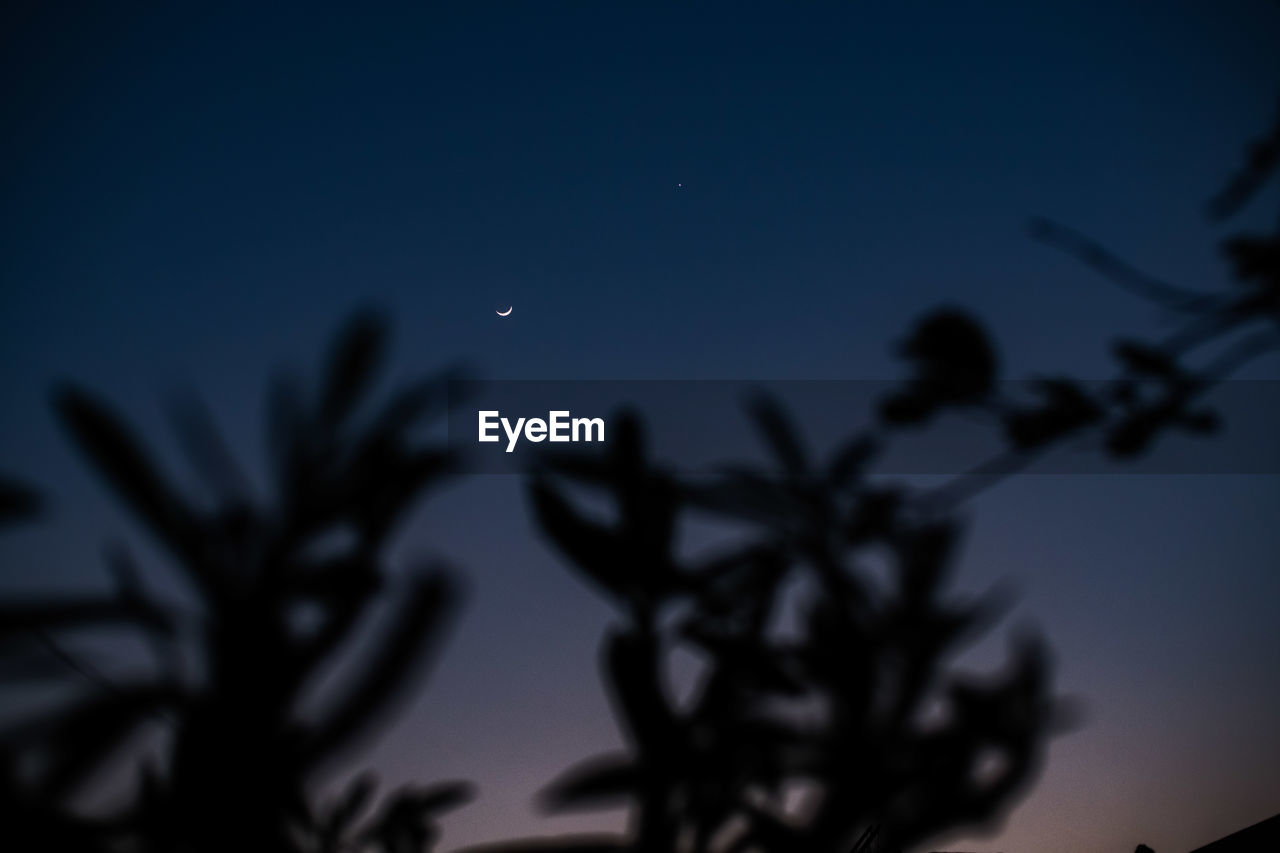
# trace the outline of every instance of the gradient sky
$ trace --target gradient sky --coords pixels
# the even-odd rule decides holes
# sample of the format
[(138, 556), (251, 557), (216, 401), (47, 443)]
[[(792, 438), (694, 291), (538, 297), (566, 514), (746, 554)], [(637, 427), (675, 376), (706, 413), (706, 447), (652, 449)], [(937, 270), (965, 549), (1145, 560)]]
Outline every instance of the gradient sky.
[[(1187, 284), (1225, 281), (1201, 206), (1271, 117), (1280, 78), (1274, 55), (1280, 7), (1260, 0), (1213, 3), (822, 4), (802, 11), (776, 4), (450, 4), (448, 9), (265, 12), (225, 2), (143, 14), (104, 4), (19, 3), (0, 22), (0, 468), (51, 488), (56, 500), (51, 524), (0, 541), (5, 588), (69, 588), (104, 583), (98, 548), (109, 535), (136, 535), (57, 434), (45, 402), (52, 381), (70, 376), (105, 393), (147, 429), (161, 432), (163, 395), (190, 382), (202, 389), (239, 445), (255, 453), (266, 370), (281, 363), (309, 365), (345, 311), (372, 302), (396, 318), (396, 369), (405, 374), (462, 361), (487, 378), (893, 378), (889, 347), (915, 314), (945, 300), (965, 304), (987, 319), (1016, 375), (1052, 369), (1105, 378), (1111, 337), (1159, 330), (1157, 313), (1025, 235), (1028, 216), (1047, 215), (1090, 232), (1148, 270)], [(996, 836), (953, 841), (963, 849), (1056, 852), (1189, 849), (1280, 811), (1280, 667), (1278, 477), (1019, 477), (975, 502), (960, 587), (1012, 577), (1024, 593), (1013, 619), (1035, 620), (1058, 650), (1062, 690), (1087, 700), (1088, 725), (1054, 743), (1041, 781)], [(536, 819), (531, 796), (560, 769), (617, 741), (595, 671), (595, 644), (610, 615), (532, 534), (515, 478), (470, 478), (425, 507), (403, 544), (448, 554), (471, 578), (470, 606), (429, 689), (368, 756), (388, 781), (466, 776), (481, 783), (480, 801), (447, 819), (445, 845), (615, 821), (615, 814), (574, 822)], [(1254, 378), (1280, 378), (1274, 358), (1250, 369)], [(999, 633), (975, 655), (996, 660)]]

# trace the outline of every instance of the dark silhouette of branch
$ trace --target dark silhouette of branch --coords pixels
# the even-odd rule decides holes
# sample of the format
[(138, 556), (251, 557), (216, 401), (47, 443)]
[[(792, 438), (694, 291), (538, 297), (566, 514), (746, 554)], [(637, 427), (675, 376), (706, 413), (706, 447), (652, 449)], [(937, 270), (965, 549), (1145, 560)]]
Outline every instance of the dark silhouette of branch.
[[(1051, 735), (1072, 723), (1072, 707), (1053, 694), (1051, 651), (1035, 633), (1014, 633), (1006, 669), (980, 678), (954, 670), (952, 657), (995, 624), (1007, 601), (996, 593), (968, 600), (947, 593), (965, 530), (957, 509), (972, 496), (1066, 442), (1093, 439), (1117, 460), (1144, 454), (1170, 429), (1209, 434), (1218, 422), (1201, 397), (1259, 355), (1280, 347), (1280, 234), (1232, 236), (1222, 244), (1237, 286), (1220, 294), (1187, 290), (1146, 275), (1077, 231), (1039, 219), (1032, 231), (1122, 287), (1182, 316), (1183, 324), (1160, 342), (1126, 339), (1115, 343), (1116, 374), (1097, 391), (1067, 377), (1041, 378), (1017, 400), (1001, 395), (999, 353), (982, 323), (953, 305), (924, 314), (897, 347), (910, 374), (880, 405), (878, 423), (850, 434), (826, 460), (810, 452), (802, 429), (779, 402), (760, 395), (746, 409), (772, 459), (767, 466), (731, 466), (710, 482), (685, 480), (652, 461), (640, 417), (623, 413), (605, 453), (546, 458), (526, 483), (533, 514), (544, 537), (618, 612), (601, 643), (601, 671), (625, 745), (570, 767), (543, 790), (539, 804), (550, 813), (610, 805), (628, 808), (629, 828), (621, 835), (516, 840), (472, 849), (471, 853), (631, 851), (862, 853), (907, 849), (941, 833), (998, 821), (1034, 778)], [(453, 453), (417, 442), (413, 429), (442, 410), (449, 375), (411, 383), (374, 407), (374, 387), (386, 350), (383, 318), (362, 312), (341, 330), (314, 385), (278, 376), (267, 400), (272, 482), (267, 495), (255, 495), (206, 408), (192, 395), (173, 409), (177, 438), (214, 504), (182, 494), (129, 423), (89, 390), (65, 385), (54, 394), (54, 410), (86, 461), (161, 547), (200, 603), (197, 630), (185, 636), (175, 609), (152, 599), (127, 552), (108, 552), (113, 595), (0, 604), (0, 670), (17, 689), (63, 677), (67, 701), (0, 732), (0, 818), (15, 849), (212, 853), (241, 848), (284, 853), (419, 853), (435, 848), (440, 816), (473, 796), (465, 781), (402, 787), (377, 800), (373, 776), (357, 776), (335, 799), (313, 803), (315, 780), (385, 722), (436, 658), (462, 593), (452, 571), (426, 559), (397, 574), (385, 565), (388, 542), (417, 499), (457, 470)], [(919, 491), (875, 481), (875, 464), (900, 432), (935, 425), (951, 411), (981, 412), (998, 427), (1006, 449), (935, 490)], [(126, 630), (151, 645), (156, 673), (118, 682), (66, 650), (65, 632), (106, 627)], [(1277, 168), (1279, 124), (1209, 207), (1217, 219), (1241, 210)], [(89, 819), (77, 809), (76, 797), (123, 760), (137, 786), (119, 812)], [(696, 514), (735, 524), (742, 536), (718, 553), (688, 558), (678, 548), (681, 526)], [(35, 490), (0, 479), (0, 524), (33, 518), (42, 506)], [(677, 651), (693, 651), (704, 664), (687, 698), (674, 697), (670, 662)], [(151, 759), (129, 746), (158, 722), (165, 726), (169, 746)], [(612, 505), (609, 523), (583, 512), (576, 495), (585, 489)], [(352, 660), (357, 629), (381, 615), (373, 640)], [(325, 702), (313, 703), (311, 688), (331, 679)], [(29, 655), (32, 638), (43, 644), (43, 663)]]
[[(380, 812), (358, 824), (362, 795), (321, 819), (309, 804), (309, 789), (321, 768), (331, 766), (396, 709), (439, 651), (461, 587), (439, 563), (422, 563), (396, 579), (397, 598), (361, 660), (333, 685), (322, 708), (309, 708), (308, 690), (346, 655), (356, 628), (375, 615), (390, 580), (383, 555), (393, 532), (417, 497), (452, 473), (454, 459), (442, 449), (420, 445), (411, 435), (424, 418), (439, 413), (443, 379), (424, 380), (394, 393), (383, 407), (363, 416), (382, 355), (385, 324), (374, 314), (358, 314), (340, 334), (314, 392), (281, 382), (271, 397), (275, 485), (272, 502), (255, 499), (206, 409), (190, 396), (174, 412), (180, 444), (215, 499), (211, 509), (179, 493), (132, 428), (95, 395), (69, 385), (55, 394), (55, 407), (74, 442), (122, 502), (165, 549), (199, 598), (201, 613), (193, 644), (174, 630), (179, 614), (149, 598), (133, 560), (119, 547), (107, 553), (115, 596), (6, 604), (0, 607), (0, 652), (15, 654), (19, 637), (38, 636), (80, 687), (66, 704), (19, 728), (26, 736), (3, 739), (0, 767), (3, 815), (20, 845), (46, 850), (50, 839), (74, 839), (79, 850), (222, 851), (246, 847), (272, 851), (347, 850), (420, 851), (436, 837), (435, 819), (470, 796), (462, 782), (434, 789), (401, 789), (388, 795)], [(106, 624), (131, 630), (148, 640), (159, 668), (151, 681), (117, 683), (63, 649), (58, 633)], [(111, 818), (89, 821), (78, 815), (73, 797), (106, 768), (128, 758), (131, 739), (159, 719), (173, 741), (157, 765), (134, 757), (140, 786), (133, 801)], [(7, 485), (1, 493), (7, 515), (29, 514), (36, 504), (29, 491)], [(177, 664), (184, 654), (199, 661), (188, 673)]]
[(1045, 218), (1036, 218), (1031, 221), (1029, 230), (1033, 238), (1059, 249), (1073, 256), (1118, 286), (1163, 307), (1180, 313), (1200, 314), (1219, 305), (1224, 297), (1220, 294), (1194, 291), (1173, 285), (1147, 274), (1132, 266), (1106, 247), (1073, 229)]
[[(1095, 394), (1070, 379), (1041, 381), (1034, 386), (1043, 393), (1044, 403), (1033, 406), (990, 398), (978, 401), (1001, 412), (1008, 448), (930, 492), (922, 502), (931, 511), (945, 511), (1025, 468), (1062, 443), (1092, 430), (1103, 432), (1107, 449), (1116, 458), (1133, 457), (1151, 448), (1161, 433), (1173, 427), (1205, 434), (1216, 427), (1216, 418), (1207, 410), (1192, 411), (1189, 406), (1253, 360), (1280, 347), (1280, 222), (1271, 236), (1231, 236), (1222, 244), (1239, 287), (1218, 293), (1195, 291), (1175, 286), (1140, 272), (1107, 248), (1072, 229), (1042, 218), (1032, 222), (1032, 235), (1075, 256), (1115, 284), (1188, 318), (1181, 327), (1154, 345), (1131, 340), (1118, 342), (1114, 351), (1122, 369)], [(1280, 114), (1275, 126), (1252, 146), (1247, 165), (1210, 204), (1211, 215), (1220, 220), (1239, 211), (1274, 173), (1280, 135)], [(919, 365), (916, 377), (907, 384), (916, 408), (932, 412), (957, 403), (936, 395), (920, 399)], [(1199, 366), (1188, 363), (1192, 354), (1219, 344), (1223, 349)], [(1156, 388), (1153, 398), (1139, 402), (1141, 390)], [(907, 420), (888, 409), (889, 420), (902, 423)], [(943, 366), (953, 359), (936, 356), (933, 361)], [(888, 397), (888, 407), (903, 397)]]
[(1226, 220), (1240, 211), (1251, 201), (1270, 178), (1280, 163), (1280, 105), (1278, 105), (1276, 117), (1269, 131), (1250, 145), (1243, 165), (1218, 193), (1207, 203), (1207, 212), (1213, 220)]

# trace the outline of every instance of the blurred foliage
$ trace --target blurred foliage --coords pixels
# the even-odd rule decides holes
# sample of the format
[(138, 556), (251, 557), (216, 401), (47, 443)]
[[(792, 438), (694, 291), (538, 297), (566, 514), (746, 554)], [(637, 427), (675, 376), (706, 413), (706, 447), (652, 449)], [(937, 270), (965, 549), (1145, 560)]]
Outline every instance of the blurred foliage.
[[(376, 316), (360, 315), (345, 328), (313, 393), (282, 377), (272, 388), (268, 403), (273, 492), (267, 501), (256, 500), (205, 410), (188, 400), (175, 416), (182, 446), (212, 499), (208, 508), (176, 488), (129, 426), (103, 402), (82, 388), (63, 388), (53, 397), (57, 414), (85, 458), (161, 547), (199, 602), (199, 616), (189, 620), (148, 593), (129, 553), (116, 549), (107, 558), (116, 586), (115, 596), (6, 603), (0, 613), (0, 641), (18, 653), (21, 640), (35, 634), (68, 665), (70, 698), (52, 711), (13, 727), (0, 742), (0, 809), (12, 849), (176, 851), (372, 849), (393, 852), (426, 850), (436, 814), (466, 798), (463, 785), (396, 792), (373, 822), (355, 825), (372, 787), (367, 778), (319, 815), (309, 805), (308, 781), (374, 731), (434, 657), (459, 596), (459, 583), (443, 568), (426, 563), (392, 577), (384, 568), (387, 541), (414, 500), (449, 476), (455, 461), (447, 451), (415, 441), (413, 430), (443, 409), (445, 378), (429, 379), (399, 390), (377, 410), (362, 412), (383, 355), (384, 328)], [(125, 628), (141, 634), (157, 653), (149, 678), (111, 682), (66, 652), (54, 636), (89, 627)], [(137, 737), (158, 729), (167, 744), (158, 757), (137, 760), (131, 802), (111, 817), (83, 818), (75, 800)], [(2, 509), (10, 517), (34, 507), (32, 493), (6, 484)], [(306, 701), (321, 679), (327, 679), (324, 701)], [(376, 614), (372, 640), (353, 642)]]
[[(910, 373), (880, 404), (880, 423), (852, 436), (821, 465), (812, 460), (799, 430), (776, 401), (758, 398), (749, 409), (775, 462), (771, 470), (732, 469), (711, 483), (683, 483), (648, 458), (638, 417), (615, 418), (613, 445), (603, 456), (553, 458), (530, 480), (530, 500), (543, 533), (579, 573), (617, 606), (621, 620), (604, 640), (601, 666), (628, 748), (572, 767), (543, 792), (543, 806), (552, 812), (609, 805), (628, 806), (631, 829), (622, 837), (487, 845), (485, 853), (609, 850), (714, 852), (903, 850), (946, 831), (989, 824), (1006, 812), (1042, 759), (1048, 735), (1071, 716), (1051, 694), (1049, 654), (1035, 635), (1016, 635), (1008, 672), (985, 680), (952, 672), (947, 662), (993, 621), (1000, 597), (955, 602), (943, 594), (962, 530), (956, 508), (966, 498), (1069, 439), (1096, 433), (1105, 452), (1120, 460), (1146, 453), (1167, 430), (1213, 433), (1218, 417), (1198, 402), (1213, 386), (1280, 342), (1280, 233), (1229, 237), (1223, 244), (1236, 286), (1223, 292), (1187, 290), (1151, 279), (1069, 228), (1038, 220), (1032, 232), (1182, 318), (1177, 330), (1162, 341), (1120, 340), (1114, 346), (1118, 375), (1100, 388), (1062, 376), (1030, 382), (1030, 399), (1009, 399), (1001, 393), (999, 356), (983, 325), (960, 308), (944, 307), (923, 316), (898, 347)], [(926, 427), (954, 409), (990, 415), (1007, 449), (933, 491), (886, 486), (867, 474), (896, 431)], [(1275, 129), (1252, 148), (1246, 167), (1210, 205), (1213, 216), (1223, 218), (1257, 195), (1277, 164), (1280, 114)], [(677, 549), (681, 521), (700, 514), (745, 526), (744, 544), (710, 558), (682, 558)], [(678, 649), (692, 649), (703, 666), (691, 700), (677, 700), (670, 660)], [(612, 522), (576, 506), (571, 493), (586, 488), (608, 500)], [(870, 567), (888, 563), (887, 582)]]
[[(942, 833), (998, 821), (1034, 776), (1050, 735), (1071, 717), (1052, 691), (1050, 655), (1034, 633), (1014, 634), (1007, 670), (984, 678), (956, 670), (953, 658), (993, 624), (1003, 602), (995, 593), (969, 601), (946, 594), (963, 531), (958, 506), (976, 491), (1070, 438), (1094, 433), (1117, 459), (1145, 453), (1169, 429), (1211, 433), (1218, 423), (1200, 399), (1214, 385), (1280, 342), (1280, 233), (1232, 235), (1223, 244), (1235, 284), (1226, 291), (1193, 291), (1151, 279), (1075, 231), (1038, 221), (1033, 232), (1182, 319), (1164, 340), (1116, 342), (1117, 376), (1099, 390), (1066, 377), (1039, 378), (1027, 400), (1003, 397), (997, 350), (979, 322), (954, 306), (924, 315), (899, 346), (909, 377), (881, 403), (879, 420), (818, 461), (784, 407), (764, 396), (748, 406), (773, 462), (696, 480), (678, 478), (652, 460), (638, 416), (622, 414), (604, 453), (549, 458), (528, 480), (537, 525), (570, 565), (619, 611), (601, 646), (601, 669), (627, 748), (572, 766), (544, 790), (540, 802), (550, 812), (625, 805), (630, 829), (619, 836), (511, 841), (474, 851), (868, 852), (905, 849)], [(257, 497), (201, 403), (189, 399), (173, 413), (181, 444), (207, 498), (181, 493), (128, 424), (95, 395), (73, 386), (57, 391), (53, 406), (75, 445), (163, 551), (198, 603), (197, 618), (157, 598), (124, 548), (107, 554), (115, 594), (0, 603), (0, 669), (7, 697), (56, 688), (51, 704), (0, 727), (0, 812), (8, 850), (231, 851), (416, 853), (435, 848), (440, 815), (470, 798), (463, 781), (397, 789), (378, 800), (372, 776), (357, 776), (334, 798), (318, 803), (317, 780), (383, 724), (435, 657), (460, 594), (453, 574), (429, 562), (395, 574), (385, 567), (388, 543), (414, 501), (457, 469), (452, 454), (418, 440), (415, 431), (443, 409), (447, 376), (399, 388), (378, 408), (368, 400), (383, 357), (385, 330), (379, 318), (360, 314), (342, 331), (314, 389), (281, 377), (267, 398), (271, 494)], [(899, 431), (935, 426), (954, 410), (990, 414), (1006, 451), (940, 488), (922, 492), (876, 479), (873, 465)], [(131, 631), (155, 653), (147, 675), (113, 680), (68, 649), (69, 634), (102, 629)], [(1277, 163), (1278, 122), (1209, 209), (1223, 219), (1257, 196)], [(741, 536), (722, 552), (694, 557), (680, 552), (680, 530), (699, 517), (735, 526)], [(0, 479), (0, 526), (33, 518), (43, 506), (35, 489)], [(124, 803), (108, 809), (83, 807), (107, 773), (125, 767)], [(688, 697), (678, 695), (671, 659), (680, 649), (695, 654), (700, 673)], [(584, 510), (576, 494), (585, 490), (609, 503), (610, 521)]]
[[(544, 791), (543, 804), (552, 812), (620, 803), (631, 806), (631, 832), (610, 848), (643, 851), (846, 851), (871, 832), (879, 844), (902, 848), (950, 828), (993, 818), (1036, 769), (1061, 710), (1051, 695), (1048, 654), (1034, 635), (1016, 638), (1010, 670), (1001, 677), (981, 679), (949, 673), (944, 664), (991, 621), (999, 600), (951, 601), (943, 593), (961, 533), (957, 519), (920, 515), (906, 490), (874, 486), (864, 475), (880, 449), (871, 435), (858, 435), (823, 465), (813, 464), (798, 430), (775, 401), (760, 397), (750, 410), (776, 462), (771, 471), (736, 470), (710, 484), (681, 483), (648, 460), (638, 419), (626, 415), (614, 419), (614, 441), (604, 457), (554, 460), (532, 480), (529, 493), (541, 528), (572, 564), (619, 606), (623, 619), (604, 640), (601, 668), (629, 747), (624, 753), (599, 756), (571, 769)], [(677, 554), (677, 523), (698, 512), (743, 525), (749, 534), (727, 552), (693, 560)], [(704, 666), (691, 700), (675, 699), (669, 659), (679, 647), (694, 649)], [(594, 521), (573, 505), (567, 489), (582, 486), (605, 491), (616, 518), (611, 524)], [(889, 562), (888, 582), (876, 585), (866, 567), (875, 558)], [(800, 590), (802, 601), (788, 613), (788, 590)], [(551, 849), (513, 845), (494, 850)]]

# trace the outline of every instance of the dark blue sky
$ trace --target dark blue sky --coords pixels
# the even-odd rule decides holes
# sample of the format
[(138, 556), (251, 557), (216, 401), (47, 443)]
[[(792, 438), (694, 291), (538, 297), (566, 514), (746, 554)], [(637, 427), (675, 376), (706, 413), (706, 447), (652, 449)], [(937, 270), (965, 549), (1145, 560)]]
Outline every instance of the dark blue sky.
[[(227, 3), (149, 13), (28, 3), (0, 25), (0, 410), (0, 467), (56, 488), (54, 524), (0, 543), (5, 585), (100, 583), (97, 548), (107, 534), (130, 531), (55, 432), (45, 401), (51, 381), (70, 376), (98, 388), (158, 432), (162, 395), (187, 382), (202, 388), (239, 444), (254, 452), (266, 368), (284, 362), (307, 365), (346, 310), (372, 301), (396, 318), (396, 367), (405, 374), (461, 360), (488, 378), (892, 378), (889, 345), (915, 314), (944, 300), (968, 305), (988, 320), (1014, 373), (1059, 369), (1102, 378), (1112, 335), (1160, 329), (1156, 313), (1025, 235), (1028, 216), (1045, 214), (1094, 234), (1148, 270), (1191, 285), (1225, 281), (1201, 206), (1273, 113), (1280, 75), (1273, 53), (1280, 11), (1273, 3), (825, 4), (803, 11), (780, 4), (452, 4), (448, 9), (264, 12)], [(1090, 699), (1091, 725), (1055, 745), (1045, 777), (999, 839), (969, 842), (979, 850), (1186, 849), (1275, 812), (1280, 780), (1279, 630), (1265, 603), (1279, 598), (1276, 477), (1110, 477), (1020, 478), (978, 502), (963, 584), (1015, 577), (1025, 592), (1018, 614), (1039, 620), (1060, 652), (1064, 688)], [(472, 604), (436, 682), (372, 757), (391, 779), (470, 775), (482, 782), (482, 798), (447, 825), (453, 843), (529, 828), (529, 796), (557, 770), (615, 737), (594, 674), (595, 639), (607, 615), (531, 535), (514, 479), (467, 481), (426, 511), (406, 540), (450, 553), (474, 578)], [(1251, 375), (1280, 378), (1275, 359)]]

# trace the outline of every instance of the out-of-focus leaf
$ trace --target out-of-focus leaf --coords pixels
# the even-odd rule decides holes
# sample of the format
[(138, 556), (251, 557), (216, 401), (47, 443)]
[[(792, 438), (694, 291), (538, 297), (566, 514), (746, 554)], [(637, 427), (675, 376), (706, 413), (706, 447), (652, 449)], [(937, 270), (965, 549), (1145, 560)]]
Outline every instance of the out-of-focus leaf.
[(723, 470), (721, 476), (713, 482), (683, 484), (683, 497), (688, 506), (737, 519), (767, 524), (778, 522), (791, 516), (797, 508), (794, 491), (761, 472), (735, 466)]
[(0, 605), (0, 638), (35, 630), (46, 631), (95, 625), (139, 625), (166, 632), (171, 628), (168, 618), (158, 610), (135, 601), (100, 598), (66, 598), (52, 601), (35, 601), (24, 603), (8, 603)]
[(394, 394), (374, 419), (369, 431), (370, 435), (397, 436), (428, 418), (444, 412), (447, 406), (458, 403), (469, 394), (471, 383), (469, 375), (459, 368), (454, 368), (415, 382)]
[(625, 409), (614, 414), (611, 420), (613, 432), (609, 454), (620, 479), (624, 479), (635, 476), (646, 469), (646, 450), (644, 434), (639, 415), (631, 410)]
[(623, 753), (614, 753), (590, 759), (568, 770), (541, 792), (539, 799), (546, 810), (551, 813), (584, 808), (609, 807), (623, 802), (635, 793), (639, 785), (640, 777), (632, 758)]
[(303, 497), (299, 492), (303, 484), (297, 481), (302, 473), (304, 462), (308, 457), (307, 437), (302, 393), (296, 377), (284, 373), (273, 378), (268, 389), (266, 403), (266, 422), (267, 444), (275, 474), (281, 484), (282, 494), (275, 496), (282, 500)]
[(340, 424), (367, 393), (384, 355), (386, 331), (386, 320), (371, 312), (363, 312), (352, 317), (341, 332), (330, 356), (321, 390), (318, 415), (323, 422), (332, 425)]
[(1208, 409), (1200, 409), (1183, 414), (1179, 421), (1179, 425), (1191, 432), (1203, 435), (1213, 434), (1221, 429), (1222, 425), (1221, 419), (1217, 413)]
[(215, 588), (221, 580), (205, 560), (195, 517), (182, 499), (169, 487), (127, 427), (103, 404), (85, 392), (67, 387), (55, 395), (55, 408), (78, 446), (94, 464), (107, 481), (161, 542), (174, 552), (183, 568), (204, 588)]
[(1243, 164), (1217, 195), (1210, 200), (1208, 207), (1209, 215), (1215, 219), (1222, 220), (1239, 212), (1256, 194), (1272, 175), (1280, 162), (1280, 110), (1270, 129), (1250, 144)]
[(845, 535), (850, 543), (858, 544), (885, 539), (893, 534), (902, 510), (906, 501), (906, 497), (901, 490), (893, 488), (878, 488), (863, 491), (849, 513), (845, 526)]
[(351, 781), (331, 814), (329, 822), (331, 826), (340, 829), (350, 826), (369, 802), (377, 786), (377, 782), (373, 775), (368, 773), (362, 773)]
[(1122, 458), (1133, 457), (1145, 452), (1161, 428), (1169, 422), (1169, 417), (1158, 409), (1143, 409), (1130, 414), (1109, 429), (1106, 439), (1106, 446), (1109, 452), (1115, 456)]
[(536, 517), (542, 530), (552, 541), (585, 575), (612, 595), (619, 596), (632, 587), (634, 580), (627, 564), (630, 555), (624, 555), (618, 545), (616, 535), (605, 526), (589, 521), (579, 515), (564, 497), (544, 479), (535, 478), (528, 488)]
[(1140, 342), (1128, 340), (1121, 340), (1114, 345), (1113, 352), (1126, 368), (1136, 373), (1168, 379), (1178, 378), (1181, 374), (1181, 370), (1172, 356), (1167, 352)]
[(790, 563), (784, 553), (777, 548), (759, 545), (752, 545), (712, 557), (697, 568), (691, 588), (697, 596), (701, 613), (712, 618), (749, 611), (764, 618), (771, 609), (780, 584)]
[[(952, 308), (939, 308), (925, 315), (899, 347), (899, 354), (913, 366), (908, 394), (898, 396), (898, 402), (881, 411), (886, 417), (908, 423), (922, 421), (939, 408), (949, 405), (968, 405), (982, 402), (989, 396), (998, 377), (998, 358), (986, 332), (980, 324), (966, 312)], [(909, 401), (919, 410), (908, 413), (906, 406)]]
[(42, 506), (41, 498), (36, 491), (16, 481), (0, 476), (0, 526), (35, 517), (40, 513)]
[(307, 744), (308, 761), (313, 764), (327, 758), (348, 745), (357, 736), (376, 727), (395, 700), (408, 688), (415, 670), (425, 668), (432, 660), (442, 640), (459, 596), (457, 584), (446, 573), (435, 571), (417, 578), (394, 612), (386, 620), (371, 653), (342, 691), (335, 705), (324, 717)]
[(1025, 450), (1040, 447), (1101, 420), (1104, 415), (1102, 406), (1076, 382), (1065, 379), (1043, 379), (1032, 385), (1043, 401), (1040, 405), (1013, 409), (1003, 415), (1006, 436), (1015, 448)]
[(29, 642), (22, 642), (15, 636), (0, 641), (0, 683), (17, 684), (24, 682), (43, 682), (66, 679), (71, 675), (66, 665), (47, 650)]
[(459, 807), (475, 797), (474, 787), (470, 782), (460, 781), (450, 781), (413, 789), (415, 805), (424, 813), (433, 814)]
[(1237, 236), (1226, 241), (1223, 246), (1223, 250), (1232, 263), (1237, 282), (1261, 287), (1275, 292), (1280, 286), (1280, 239), (1273, 235), (1251, 236)]
[(77, 790), (143, 724), (182, 700), (182, 695), (177, 689), (165, 685), (120, 687), (77, 704), (51, 723), (52, 735), (49, 739), (52, 753), (42, 775), (40, 788), (44, 796), (59, 799)]
[(826, 482), (832, 487), (839, 489), (847, 488), (853, 485), (865, 471), (868, 464), (880, 450), (879, 443), (868, 434), (859, 434), (853, 436), (841, 444), (833, 454), (827, 468)]
[(917, 525), (895, 537), (894, 547), (898, 560), (898, 580), (903, 599), (929, 604), (934, 602), (951, 562), (951, 555), (957, 543), (959, 531), (956, 525), (944, 522), (936, 522), (927, 524)]
[(365, 472), (365, 478), (359, 489), (361, 500), (352, 513), (360, 523), (366, 536), (373, 541), (379, 541), (392, 531), (424, 489), (457, 470), (457, 456), (446, 450), (422, 450), (399, 455), (384, 466), (376, 466)]
[(171, 410), (171, 416), (177, 436), (192, 468), (204, 481), (214, 496), (225, 503), (247, 503), (250, 494), (249, 481), (242, 471), (217, 427), (212, 413), (202, 399), (192, 393), (175, 400)]
[(422, 788), (407, 786), (396, 791), (370, 828), (363, 833), (364, 842), (373, 844), (386, 853), (416, 853), (430, 850), (439, 834), (435, 824), (437, 813), (460, 805), (473, 797), (472, 785), (464, 782), (448, 782)]
[(606, 670), (616, 710), (625, 724), (637, 747), (648, 755), (657, 756), (671, 750), (681, 750), (680, 734), (665, 697), (659, 674), (655, 639), (639, 633), (614, 632), (606, 641), (604, 653)]
[(881, 401), (878, 410), (879, 417), (885, 423), (896, 426), (907, 426), (923, 424), (931, 418), (939, 406), (933, 397), (913, 388), (907, 389), (890, 394)]
[(808, 458), (798, 431), (785, 410), (776, 399), (766, 394), (759, 394), (749, 401), (747, 409), (774, 456), (789, 475), (798, 476), (808, 470)]

